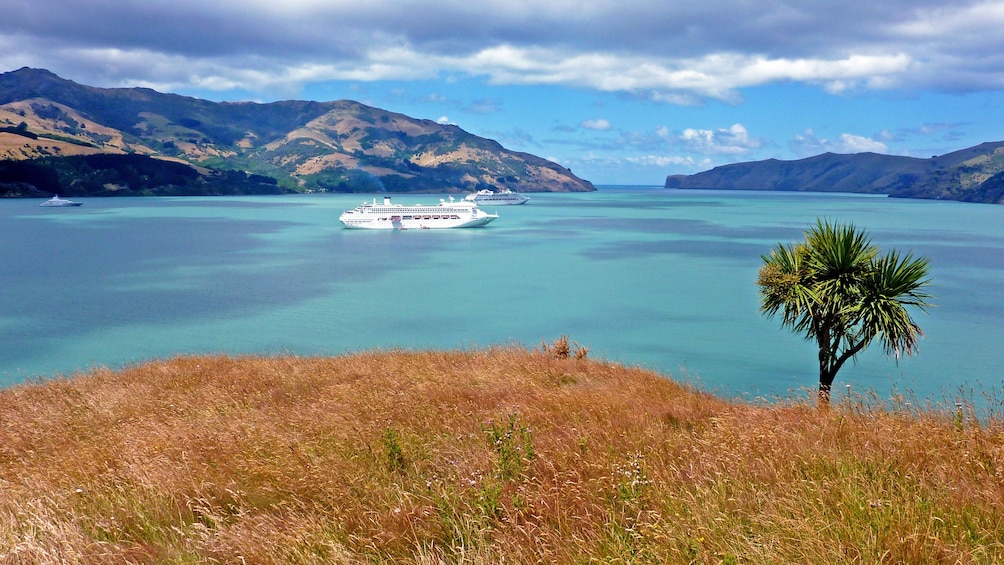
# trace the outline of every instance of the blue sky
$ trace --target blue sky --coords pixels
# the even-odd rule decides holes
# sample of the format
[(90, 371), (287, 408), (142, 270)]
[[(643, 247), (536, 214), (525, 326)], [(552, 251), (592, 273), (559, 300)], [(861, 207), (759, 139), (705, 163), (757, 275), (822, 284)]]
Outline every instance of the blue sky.
[(6, 0), (0, 20), (0, 72), (27, 66), (46, 69), (79, 83), (103, 87), (144, 87), (219, 101), (332, 100), (351, 99), (410, 116), (453, 123), (474, 134), (495, 139), (508, 148), (550, 158), (596, 184), (661, 185), (668, 174), (691, 174), (723, 164), (772, 158), (796, 159), (829, 151), (843, 153), (871, 152), (926, 157), (1004, 138), (1004, 0), (968, 1), (888, 0), (879, 4), (841, 0), (707, 0), (699, 3), (670, 0), (429, 1), (419, 0), (219, 0), (212, 2), (185, 0)]

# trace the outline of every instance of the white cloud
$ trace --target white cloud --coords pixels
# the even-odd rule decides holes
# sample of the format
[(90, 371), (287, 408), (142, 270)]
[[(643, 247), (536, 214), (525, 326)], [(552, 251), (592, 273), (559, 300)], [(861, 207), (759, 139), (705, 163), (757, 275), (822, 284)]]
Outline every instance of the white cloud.
[(586, 129), (603, 131), (611, 129), (611, 124), (608, 120), (604, 119), (597, 119), (593, 120), (586, 120), (580, 123), (580, 126)]
[(838, 138), (834, 140), (818, 137), (813, 129), (808, 129), (803, 134), (797, 135), (790, 144), (793, 151), (800, 156), (809, 156), (827, 152), (846, 154), (868, 152), (888, 154), (889, 150), (888, 146), (880, 140), (848, 133), (841, 133)]
[(643, 155), (645, 156), (627, 157), (625, 160), (630, 163), (637, 165), (658, 167), (663, 168), (673, 166), (694, 167), (696, 163), (692, 157), (688, 157), (661, 155)]
[(726, 129), (709, 130), (689, 128), (684, 130), (679, 139), (683, 142), (693, 151), (702, 153), (723, 154), (741, 154), (746, 153), (761, 146), (762, 142), (759, 138), (751, 137), (744, 126), (737, 123)]
[(980, 1), (973, 3), (964, 2), (928, 7), (921, 7), (914, 11), (914, 18), (896, 23), (892, 28), (897, 34), (916, 40), (938, 39), (950, 35), (970, 34), (981, 31), (984, 37), (988, 34), (992, 37), (998, 34), (1004, 23), (1004, 3), (993, 1)]
[(693, 105), (703, 98), (712, 98), (734, 103), (741, 99), (735, 89), (783, 81), (801, 81), (828, 84), (859, 84), (874, 86), (879, 84), (878, 80), (907, 70), (912, 62), (908, 55), (854, 55), (840, 59), (769, 59), (762, 56), (733, 53), (712, 53), (699, 58), (675, 59), (652, 55), (629, 55), (595, 52), (571, 53), (538, 47), (528, 48), (505, 45), (483, 50), (471, 56), (442, 62), (446, 66), (462, 68), (473, 74), (487, 75), (495, 84), (543, 84), (576, 86), (611, 92), (649, 92), (652, 100), (683, 105)]
[(185, 0), (128, 3), (94, 2), (82, 11), (72, 0), (9, 0), (0, 24), (0, 65), (13, 70), (25, 64), (46, 68), (84, 83), (105, 86), (148, 84), (167, 89), (187, 88), (240, 89), (258, 92), (288, 92), (309, 84), (331, 80), (357, 81), (451, 79), (461, 76), (485, 77), (494, 85), (553, 85), (636, 94), (661, 103), (693, 105), (709, 98), (738, 104), (743, 88), (781, 82), (801, 82), (821, 86), (833, 93), (904, 86), (954, 90), (1004, 87), (1004, 2), (997, 0), (891, 0), (875, 3), (822, 0), (805, 6), (792, 2), (752, 3), (739, 0), (708, 0), (699, 4), (642, 0), (625, 5), (617, 0), (534, 2), (527, 0), (485, 0), (474, 11), (468, 3), (413, 0), (361, 2), (289, 1), (279, 7), (255, 0), (253, 10), (240, 3)]
[(852, 134), (842, 133), (836, 146), (841, 153), (856, 153), (865, 152), (888, 153), (888, 147), (885, 143), (869, 138)]
[(892, 132), (887, 129), (884, 129), (876, 136), (878, 141), (887, 142), (891, 142), (897, 140), (899, 136)]

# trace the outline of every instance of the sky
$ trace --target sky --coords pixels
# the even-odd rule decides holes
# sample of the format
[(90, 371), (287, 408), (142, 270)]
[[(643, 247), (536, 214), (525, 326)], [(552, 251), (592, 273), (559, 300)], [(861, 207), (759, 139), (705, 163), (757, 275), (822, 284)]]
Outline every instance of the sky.
[(696, 173), (722, 164), (769, 159), (797, 159), (824, 153), (873, 152), (924, 158), (1004, 138), (1004, 0), (885, 0), (881, 1), (841, 0), (441, 0), (5, 0), (0, 7), (0, 73), (27, 66), (46, 69), (78, 83), (101, 87), (143, 87), (216, 101), (351, 100), (414, 117), (450, 123), (476, 135), (495, 139), (507, 148), (549, 158), (597, 185), (662, 185), (667, 175)]

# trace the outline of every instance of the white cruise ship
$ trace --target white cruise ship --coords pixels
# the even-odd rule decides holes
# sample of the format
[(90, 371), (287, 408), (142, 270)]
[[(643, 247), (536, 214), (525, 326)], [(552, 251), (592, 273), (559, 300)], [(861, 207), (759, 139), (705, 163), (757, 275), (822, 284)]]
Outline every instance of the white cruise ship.
[(375, 197), (371, 203), (365, 202), (356, 208), (342, 213), (339, 218), (346, 228), (363, 229), (436, 229), (482, 227), (500, 216), (496, 214), (490, 214), (479, 209), (476, 203), (469, 201), (455, 202), (451, 196), (449, 202), (441, 199), (439, 205), (402, 205), (392, 204), (390, 196), (385, 196), (382, 204), (377, 203)]
[(475, 193), (467, 195), (465, 200), (477, 203), (482, 205), (486, 204), (499, 205), (516, 205), (526, 203), (530, 198), (518, 192), (513, 192), (506, 188), (502, 188), (497, 193), (487, 189), (483, 189)]
[(58, 195), (54, 195), (50, 200), (45, 201), (40, 204), (41, 207), (74, 207), (81, 206), (82, 203), (60, 198)]

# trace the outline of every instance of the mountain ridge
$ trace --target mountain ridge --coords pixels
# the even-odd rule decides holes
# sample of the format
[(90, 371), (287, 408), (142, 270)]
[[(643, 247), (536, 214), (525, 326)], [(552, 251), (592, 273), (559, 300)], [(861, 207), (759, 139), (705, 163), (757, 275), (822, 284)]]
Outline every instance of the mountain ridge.
[(202, 170), (237, 171), (273, 178), (285, 190), (345, 192), (466, 192), (487, 188), (526, 191), (593, 191), (596, 187), (562, 166), (529, 153), (508, 150), (494, 140), (478, 137), (456, 126), (415, 118), (348, 100), (326, 102), (291, 100), (267, 103), (245, 102), (215, 102), (143, 88), (98, 88), (63, 79), (45, 69), (24, 68), (0, 75), (0, 160), (22, 160), (103, 153), (134, 154), (186, 163)]
[(798, 160), (771, 159), (725, 165), (693, 175), (667, 175), (664, 187), (670, 189), (714, 189), (763, 190), (881, 194), (903, 198), (941, 199), (983, 203), (1004, 203), (1004, 141), (985, 143), (930, 158), (920, 158), (869, 153), (845, 154), (826, 153)]

